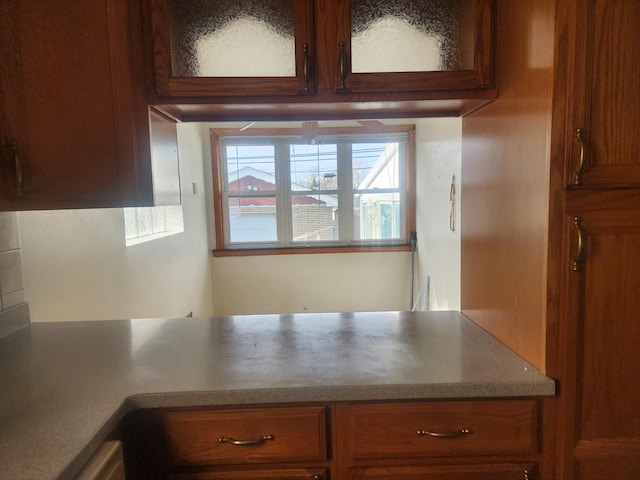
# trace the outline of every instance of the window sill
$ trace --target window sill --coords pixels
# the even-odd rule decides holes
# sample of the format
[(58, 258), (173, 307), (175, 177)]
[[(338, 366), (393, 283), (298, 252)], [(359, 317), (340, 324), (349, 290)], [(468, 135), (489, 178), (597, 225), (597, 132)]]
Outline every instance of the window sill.
[(147, 235), (130, 239), (126, 239), (125, 243), (126, 247), (137, 245), (148, 242), (174, 235), (184, 232), (182, 231), (164, 231), (166, 232), (161, 232)]
[(391, 252), (411, 251), (411, 244), (403, 244), (401, 245), (387, 245), (361, 246), (317, 247), (319, 246), (307, 247), (277, 248), (251, 249), (234, 249), (212, 250), (213, 257), (253, 256), (274, 255), (309, 254), (317, 254), (358, 253)]

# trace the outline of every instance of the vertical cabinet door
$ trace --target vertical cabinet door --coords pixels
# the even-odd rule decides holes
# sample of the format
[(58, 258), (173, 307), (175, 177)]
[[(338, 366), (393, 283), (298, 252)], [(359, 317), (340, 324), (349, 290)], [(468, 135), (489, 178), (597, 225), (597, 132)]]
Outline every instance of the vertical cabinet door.
[[(146, 110), (140, 115), (133, 88), (134, 64), (129, 44), (131, 37), (129, 2), (122, 0), (69, 1), (53, 0), (44, 3), (34, 0), (0, 2), (0, 46), (3, 62), (0, 72), (0, 209), (18, 210), (46, 208), (70, 208), (112, 206), (138, 203), (140, 175), (143, 161), (136, 153), (139, 148), (136, 124), (146, 118)], [(151, 197), (149, 160), (145, 156), (149, 189), (146, 193)]]
[[(640, 398), (640, 260), (640, 193), (630, 190), (619, 195), (616, 207), (597, 210), (574, 209), (571, 201), (566, 225), (567, 235), (571, 237), (570, 260), (566, 266), (569, 290), (569, 299), (563, 346), (567, 358), (565, 384), (560, 386), (564, 414), (562, 423), (565, 472), (558, 477), (567, 480), (594, 480), (604, 478), (615, 480), (637, 479), (640, 471), (640, 410), (637, 403)], [(604, 205), (608, 200), (601, 195), (594, 194), (588, 201), (592, 205)]]
[(569, 63), (575, 62), (575, 68), (570, 68), (570, 89), (573, 105), (567, 136), (571, 139), (565, 180), (568, 185), (603, 186), (640, 186), (640, 56), (637, 49), (640, 44), (640, 3), (636, 0), (581, 0), (575, 3), (575, 12), (570, 16), (576, 20), (572, 26), (576, 33), (575, 51), (569, 55)]
[(313, 17), (311, 0), (253, 0), (240, 2), (229, 0), (216, 1), (198, 0), (150, 0), (149, 10), (153, 39), (153, 54), (155, 65), (156, 93), (158, 97), (219, 97), (242, 96), (304, 95), (313, 93), (315, 87), (312, 74), (314, 54), (312, 21)]
[[(334, 88), (337, 93), (373, 93), (418, 92), (445, 90), (471, 90), (491, 88), (493, 63), (492, 53), (493, 21), (493, 0), (397, 0), (382, 2), (375, 0), (336, 0), (335, 13), (338, 22), (336, 38), (324, 38), (333, 44), (325, 49), (335, 52), (330, 58), (338, 63), (335, 69)], [(318, 14), (329, 15), (330, 11)]]

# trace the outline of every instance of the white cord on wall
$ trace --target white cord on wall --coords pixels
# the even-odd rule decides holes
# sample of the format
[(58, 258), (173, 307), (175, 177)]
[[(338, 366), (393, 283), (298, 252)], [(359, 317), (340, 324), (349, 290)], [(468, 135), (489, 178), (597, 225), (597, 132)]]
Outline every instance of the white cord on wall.
[(429, 311), (429, 290), (430, 278), (429, 276), (425, 276), (419, 293), (415, 302), (412, 307), (412, 311)]

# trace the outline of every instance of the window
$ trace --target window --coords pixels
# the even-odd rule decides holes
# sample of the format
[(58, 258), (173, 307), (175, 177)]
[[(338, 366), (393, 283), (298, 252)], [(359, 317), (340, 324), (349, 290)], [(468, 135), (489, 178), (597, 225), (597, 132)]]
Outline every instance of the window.
[(212, 130), (212, 153), (214, 168), (214, 195), (217, 237), (216, 253), (251, 251), (262, 253), (306, 250), (312, 252), (363, 249), (401, 249), (409, 244), (409, 233), (414, 227), (414, 126), (385, 126), (379, 123), (375, 133), (363, 127), (305, 128), (309, 122), (300, 129), (276, 129)]
[(154, 240), (179, 233), (184, 231), (183, 214), (182, 205), (174, 205), (170, 206), (140, 207), (123, 208), (125, 228), (125, 243), (127, 247)]

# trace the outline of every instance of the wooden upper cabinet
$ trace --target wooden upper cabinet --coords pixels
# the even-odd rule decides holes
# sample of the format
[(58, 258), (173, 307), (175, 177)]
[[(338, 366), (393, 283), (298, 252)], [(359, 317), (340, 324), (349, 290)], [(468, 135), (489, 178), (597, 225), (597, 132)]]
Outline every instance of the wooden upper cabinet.
[(580, 0), (571, 6), (576, 10), (568, 17), (577, 20), (568, 22), (569, 32), (576, 30), (574, 50), (568, 57), (572, 111), (569, 117), (567, 135), (570, 144), (565, 180), (568, 185), (601, 186), (640, 186), (640, 70), (640, 56), (637, 52), (637, 47), (640, 43), (640, 3), (636, 0)]
[[(275, 97), (274, 101), (305, 102), (333, 102), (362, 100), (360, 94), (414, 94), (434, 92), (433, 98), (458, 98), (457, 92), (465, 92), (459, 98), (473, 98), (473, 91), (493, 88), (493, 0), (397, 0), (386, 2), (374, 0), (277, 0), (240, 2), (220, 1), (150, 0), (149, 5), (157, 95), (161, 102), (199, 97), (205, 102), (234, 97), (236, 103), (247, 103), (241, 97)], [(365, 100), (381, 99), (374, 96)]]
[(314, 92), (311, 63), (314, 58), (312, 0), (256, 0), (240, 2), (233, 1), (151, 0), (150, 5), (156, 85), (156, 94), (160, 97), (190, 97), (306, 95)]
[(37, 1), (2, 2), (0, 8), (0, 48), (4, 62), (0, 71), (0, 210), (103, 207), (152, 203), (151, 159), (149, 149), (149, 123), (144, 74), (136, 66), (141, 64), (142, 51), (135, 37), (141, 22), (139, 14), (130, 10), (127, 0), (66, 1), (52, 0), (44, 5)]
[[(488, 0), (398, 0), (383, 2), (376, 0), (347, 0), (334, 2), (338, 28), (337, 37), (333, 42), (334, 55), (329, 57), (337, 58), (338, 66), (334, 86), (336, 92), (371, 93), (410, 92), (484, 89), (492, 87), (492, 49), (493, 13), (492, 2)], [(332, 14), (328, 11), (322, 13), (327, 16)], [(331, 41), (325, 37), (323, 41)]]

